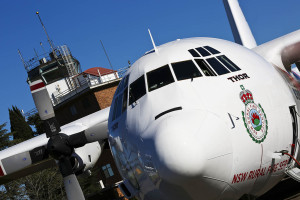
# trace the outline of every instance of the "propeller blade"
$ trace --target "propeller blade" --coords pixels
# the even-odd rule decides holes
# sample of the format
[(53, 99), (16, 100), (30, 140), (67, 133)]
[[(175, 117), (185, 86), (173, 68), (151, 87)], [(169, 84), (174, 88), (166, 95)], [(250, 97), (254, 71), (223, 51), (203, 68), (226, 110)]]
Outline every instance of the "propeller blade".
[(11, 174), (18, 171), (23, 169), (33, 164), (40, 162), (49, 158), (49, 155), (44, 146), (40, 146), (42, 147), (37, 147), (32, 150), (13, 155), (13, 156), (8, 157), (1, 160), (2, 165), (6, 173), (7, 174)]
[[(75, 148), (81, 147), (88, 143), (98, 141), (107, 138), (107, 121), (109, 109), (106, 109), (101, 118), (104, 121), (92, 120), (94, 124), (90, 122), (88, 123), (93, 125), (88, 127), (87, 130), (79, 132), (69, 135), (62, 133), (59, 124), (56, 119), (52, 103), (45, 84), (42, 80), (38, 80), (30, 83), (30, 87), (33, 98), (40, 117), (43, 122), (46, 131), (46, 135), (49, 139), (48, 141), (46, 150), (54, 159), (59, 160), (58, 164), (59, 164), (60, 171), (63, 177), (66, 191), (68, 199), (82, 200), (84, 197), (82, 190), (74, 173), (71, 164), (70, 157)], [(11, 159), (9, 165), (16, 164), (12, 162), (14, 162), (25, 156), (28, 157), (28, 153), (17, 156)], [(34, 152), (35, 159), (43, 159), (43, 155), (39, 155), (39, 152)], [(32, 163), (28, 161), (25, 165), (29, 165)]]
[(65, 188), (68, 200), (84, 200), (85, 198), (83, 194), (82, 190), (78, 181), (74, 173), (70, 175), (63, 178)]
[(73, 171), (71, 164), (70, 158), (65, 156), (62, 156), (60, 160), (59, 158), (59, 168), (61, 173), (63, 177), (64, 184), (68, 200), (84, 200), (85, 198), (83, 194), (82, 190), (78, 181)]

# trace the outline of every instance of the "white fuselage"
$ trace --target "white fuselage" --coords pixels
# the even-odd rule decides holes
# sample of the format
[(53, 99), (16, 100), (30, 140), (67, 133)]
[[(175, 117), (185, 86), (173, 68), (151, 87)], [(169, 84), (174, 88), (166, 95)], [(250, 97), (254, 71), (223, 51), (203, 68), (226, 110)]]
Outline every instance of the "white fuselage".
[[(246, 194), (258, 196), (266, 192), (281, 180), (284, 175), (284, 170), (290, 160), (288, 156), (274, 156), (275, 152), (286, 150), (292, 154), (293, 130), (290, 106), (295, 106), (297, 102), (286, 81), (280, 74), (277, 69), (253, 51), (234, 43), (218, 39), (208, 38), (191, 38), (171, 42), (158, 47), (158, 51), (145, 55), (135, 62), (124, 77), (128, 76), (128, 83), (121, 83), (114, 97), (110, 112), (110, 116), (108, 125), (110, 146), (119, 170), (126, 181), (127, 187), (141, 199), (237, 199)], [(209, 64), (216, 76), (206, 76), (204, 70), (197, 64), (196, 60), (208, 60), (222, 55), (226, 56), (241, 69), (219, 75), (213, 65)], [(182, 61), (192, 61), (203, 76), (179, 80), (172, 64)], [(161, 87), (149, 82), (147, 73), (164, 66), (170, 69), (174, 81)], [(195, 57), (187, 50), (205, 46), (212, 47), (220, 52), (206, 57)], [(135, 97), (134, 89), (130, 93), (131, 84), (144, 75), (145, 94), (140, 97)], [(250, 91), (253, 98), (250, 104), (245, 104), (240, 96), (241, 91)], [(121, 106), (114, 102), (123, 97), (119, 102), (123, 102)], [(259, 118), (254, 123), (255, 115)], [(298, 110), (297, 106), (293, 109)]]

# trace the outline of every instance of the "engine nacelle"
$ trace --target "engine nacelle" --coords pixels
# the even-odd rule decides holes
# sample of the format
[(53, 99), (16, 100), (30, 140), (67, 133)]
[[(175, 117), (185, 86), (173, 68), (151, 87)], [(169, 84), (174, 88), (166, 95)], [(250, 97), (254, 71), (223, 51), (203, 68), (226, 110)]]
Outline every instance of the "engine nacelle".
[(75, 149), (71, 157), (71, 161), (75, 174), (78, 175), (88, 171), (89, 170), (93, 167), (99, 158), (101, 154), (102, 150), (101, 146), (97, 140), (96, 142), (90, 143), (87, 144), (82, 147), (78, 148)]

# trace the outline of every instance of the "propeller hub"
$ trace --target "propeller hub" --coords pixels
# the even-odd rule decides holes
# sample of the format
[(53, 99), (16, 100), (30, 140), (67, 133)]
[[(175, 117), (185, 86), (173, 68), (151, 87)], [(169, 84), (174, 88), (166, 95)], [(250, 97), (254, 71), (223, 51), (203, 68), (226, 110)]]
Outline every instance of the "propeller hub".
[(50, 138), (47, 145), (47, 150), (48, 150), (50, 155), (55, 159), (58, 160), (63, 157), (67, 156), (68, 158), (73, 153), (74, 149), (69, 143), (68, 138), (69, 140), (69, 136), (65, 134), (61, 133), (60, 133), (50, 137)]

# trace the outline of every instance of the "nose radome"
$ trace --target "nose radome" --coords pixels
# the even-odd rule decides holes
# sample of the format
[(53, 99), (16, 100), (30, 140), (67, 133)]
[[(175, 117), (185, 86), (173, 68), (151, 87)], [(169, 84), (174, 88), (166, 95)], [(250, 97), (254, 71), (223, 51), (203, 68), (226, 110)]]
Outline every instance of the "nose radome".
[[(169, 182), (174, 182), (178, 183), (188, 190), (190, 189), (189, 183), (193, 182), (193, 188), (201, 192), (209, 193), (213, 192), (215, 197), (224, 190), (230, 177), (232, 168), (232, 147), (231, 138), (228, 132), (228, 128), (223, 120), (217, 115), (211, 112), (202, 110), (185, 111), (184, 110), (175, 113), (171, 116), (162, 119), (158, 126), (155, 139), (155, 145), (158, 157), (160, 161), (160, 169), (162, 172), (161, 177)], [(200, 187), (197, 189), (197, 184)]]

